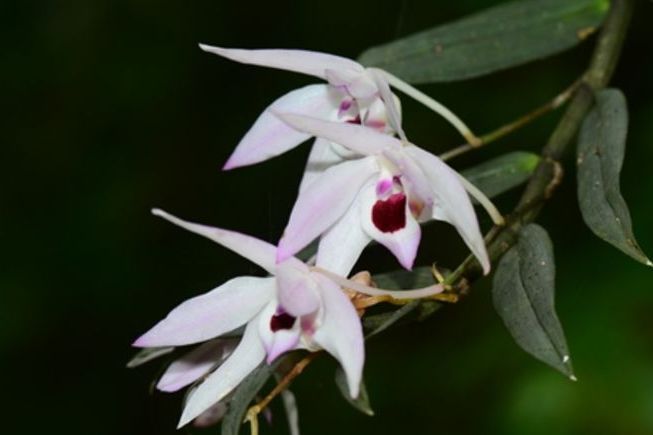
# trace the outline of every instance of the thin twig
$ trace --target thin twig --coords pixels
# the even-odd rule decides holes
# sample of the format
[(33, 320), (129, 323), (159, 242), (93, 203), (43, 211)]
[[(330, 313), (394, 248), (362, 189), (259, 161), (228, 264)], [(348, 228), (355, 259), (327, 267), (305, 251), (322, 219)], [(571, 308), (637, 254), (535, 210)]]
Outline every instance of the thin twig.
[(446, 161), (473, 150), (480, 148), (505, 136), (519, 129), (545, 114), (557, 109), (570, 99), (576, 90), (581, 85), (581, 80), (578, 80), (551, 100), (539, 107), (509, 123), (502, 126), (491, 132), (484, 135), (480, 136), (480, 142), (475, 144), (466, 143), (440, 155), (441, 159)]
[(244, 422), (251, 422), (251, 435), (258, 435), (258, 416), (269, 404), (273, 399), (286, 389), (293, 380), (302, 373), (302, 372), (316, 357), (323, 352), (319, 351), (317, 352), (312, 352), (295, 364), (291, 370), (282, 378), (271, 392), (262, 400), (248, 409)]

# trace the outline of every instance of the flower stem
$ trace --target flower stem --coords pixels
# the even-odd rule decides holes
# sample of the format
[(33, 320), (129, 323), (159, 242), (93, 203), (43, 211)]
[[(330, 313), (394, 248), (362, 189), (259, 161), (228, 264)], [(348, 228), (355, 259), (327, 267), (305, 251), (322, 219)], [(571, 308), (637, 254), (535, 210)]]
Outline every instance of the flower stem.
[(480, 142), (476, 144), (468, 143), (459, 146), (440, 155), (441, 160), (446, 161), (468, 152), (482, 147), (510, 134), (542, 116), (545, 114), (557, 109), (569, 100), (583, 81), (577, 80), (570, 86), (551, 100), (528, 113), (484, 135), (479, 138)]
[(295, 364), (289, 372), (282, 378), (271, 392), (262, 400), (255, 405), (249, 408), (245, 417), (244, 422), (250, 422), (251, 426), (251, 435), (258, 435), (258, 416), (269, 404), (273, 399), (286, 389), (295, 378), (300, 375), (303, 371), (316, 357), (323, 352), (319, 351), (317, 352), (312, 352)]
[(389, 84), (443, 117), (466, 139), (469, 144), (479, 144), (480, 140), (469, 128), (463, 121), (450, 110), (442, 104), (416, 88), (388, 72), (383, 70), (385, 77)]

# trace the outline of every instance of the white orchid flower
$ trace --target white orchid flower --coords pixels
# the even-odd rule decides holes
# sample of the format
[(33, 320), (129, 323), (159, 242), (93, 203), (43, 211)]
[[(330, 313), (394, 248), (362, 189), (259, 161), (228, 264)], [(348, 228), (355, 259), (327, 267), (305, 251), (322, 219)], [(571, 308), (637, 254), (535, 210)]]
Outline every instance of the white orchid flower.
[[(309, 85), (292, 91), (273, 102), (259, 117), (237, 146), (223, 168), (230, 169), (260, 162), (284, 153), (310, 138), (310, 134), (290, 128), (273, 115), (273, 111), (297, 113), (335, 122), (356, 123), (390, 134), (396, 133), (405, 139), (399, 123), (390, 122), (386, 108), (388, 101), (382, 101), (389, 97), (393, 99), (393, 105), (399, 106), (399, 100), (389, 91), (388, 83), (445, 117), (472, 143), (477, 140), (464, 123), (444, 106), (396, 77), (380, 69), (366, 68), (353, 60), (319, 52), (300, 50), (270, 49), (254, 50), (230, 49), (200, 44), (202, 50), (242, 63), (263, 66), (302, 73), (326, 80), (328, 84)], [(300, 191), (328, 167), (353, 157), (352, 151), (318, 137), (314, 143), (300, 187)], [(388, 87), (388, 92), (383, 99), (379, 87)], [(400, 111), (396, 111), (395, 118), (400, 118)]]
[(412, 268), (421, 236), (419, 223), (432, 219), (448, 222), (454, 226), (487, 273), (490, 265), (484, 242), (472, 204), (466, 190), (480, 201), (498, 222), (503, 219), (488, 199), (436, 156), (405, 141), (356, 125), (325, 121), (312, 117), (287, 113), (278, 115), (284, 122), (296, 129), (342, 145), (366, 157), (341, 163), (326, 170), (306, 189), (300, 193), (278, 246), (277, 261), (283, 261), (303, 248), (316, 238), (321, 237), (316, 261), (338, 274), (351, 268), (364, 248), (372, 239), (388, 248), (406, 269)]
[(199, 386), (189, 393), (178, 427), (186, 425), (224, 398), (253, 370), (264, 361), (271, 362), (284, 352), (295, 349), (317, 350), (324, 349), (337, 359), (346, 373), (350, 396), (358, 397), (364, 359), (364, 347), (361, 323), (356, 310), (342, 287), (373, 295), (389, 295), (396, 298), (414, 298), (427, 296), (443, 291), (441, 284), (410, 291), (387, 291), (373, 288), (347, 279), (323, 268), (319, 263), (312, 268), (292, 256), (278, 265), (276, 261), (277, 247), (268, 243), (236, 232), (184, 221), (156, 208), (153, 213), (183, 228), (212, 240), (257, 264), (273, 276), (264, 278), (248, 276), (237, 277), (204, 294), (185, 301), (170, 312), (167, 316), (134, 342), (135, 347), (157, 347), (189, 345), (208, 341), (245, 325), (244, 332), (239, 344), (231, 351), (225, 341), (211, 341), (199, 347), (172, 365), (159, 382), (158, 387), (166, 391), (176, 390), (206, 376)]

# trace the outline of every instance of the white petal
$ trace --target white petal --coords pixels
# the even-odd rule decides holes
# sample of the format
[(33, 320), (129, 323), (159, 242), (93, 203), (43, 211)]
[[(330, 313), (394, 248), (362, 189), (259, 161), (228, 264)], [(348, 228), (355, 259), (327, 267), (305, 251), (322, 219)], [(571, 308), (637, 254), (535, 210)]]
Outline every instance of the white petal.
[(345, 213), (362, 185), (379, 170), (374, 156), (361, 159), (341, 163), (328, 169), (303, 192), (299, 195), (291, 213), (289, 222), (278, 245), (277, 262), (281, 262), (295, 254), (324, 232)]
[(279, 307), (277, 301), (273, 301), (263, 309), (258, 317), (258, 330), (259, 336), (264, 345), (267, 355), (266, 361), (269, 365), (279, 356), (289, 350), (296, 349), (300, 339), (301, 332), (299, 321), (295, 320), (295, 324), (290, 329), (280, 329), (276, 331), (272, 331), (272, 319), (277, 313)]
[(352, 203), (346, 213), (323, 234), (318, 247), (316, 265), (324, 268), (345, 277), (348, 276), (352, 268), (371, 239), (363, 230), (361, 223), (359, 198), (357, 197)]
[(188, 396), (178, 427), (182, 427), (194, 419), (210, 407), (221, 400), (228, 394), (251, 372), (262, 362), (265, 356), (265, 351), (257, 331), (257, 322), (253, 321), (248, 324), (240, 343), (231, 355), (192, 392)]
[(170, 312), (168, 316), (135, 341), (133, 345), (139, 347), (174, 346), (192, 344), (204, 341), (213, 338), (242, 326), (255, 316), (276, 293), (276, 278), (238, 277), (209, 292), (185, 301)]
[(302, 263), (283, 261), (277, 265), (277, 295), (280, 306), (290, 315), (297, 317), (311, 313), (317, 310), (319, 306), (319, 296), (316, 289), (316, 284), (311, 277), (308, 267)]
[(434, 201), (433, 218), (448, 222), (454, 226), (472, 252), (478, 259), (486, 274), (490, 271), (490, 264), (483, 237), (481, 233), (476, 215), (469, 197), (456, 172), (437, 157), (415, 146), (409, 146), (404, 149), (422, 169), (430, 181), (434, 191)]
[(280, 330), (274, 333), (272, 342), (266, 350), (267, 354), (266, 362), (270, 364), (276, 360), (281, 355), (288, 351), (295, 349), (299, 343), (301, 331), (298, 327), (286, 330)]
[(424, 173), (420, 166), (409, 156), (404, 153), (403, 150), (387, 150), (382, 154), (391, 161), (397, 168), (401, 172), (402, 182), (410, 193), (410, 196), (415, 196), (424, 203), (425, 208), (431, 209), (433, 202), (433, 190), (429, 180)]
[(300, 185), (299, 190), (300, 193), (304, 191), (309, 185), (329, 168), (344, 161), (344, 158), (337, 153), (335, 151), (331, 145), (331, 143), (324, 139), (318, 137), (313, 144)]
[(314, 51), (281, 49), (260, 49), (256, 50), (238, 49), (230, 49), (200, 44), (200, 48), (205, 51), (216, 54), (237, 62), (274, 68), (285, 70), (293, 71), (326, 79), (326, 70), (350, 70), (363, 72), (364, 68), (355, 61), (342, 57)]
[(369, 99), (376, 95), (378, 91), (377, 87), (373, 80), (366, 73), (356, 70), (345, 70), (347, 69), (337, 70), (330, 69), (326, 71), (326, 77), (330, 84), (336, 87), (343, 87), (348, 94), (357, 99)]
[(404, 208), (405, 218), (405, 224), (403, 228), (390, 232), (383, 232), (375, 225), (372, 219), (372, 214), (373, 208), (378, 199), (374, 185), (367, 185), (361, 192), (360, 212), (362, 228), (369, 236), (387, 248), (392, 252), (403, 267), (410, 270), (413, 265), (419, 245), (421, 236), (421, 230), (419, 225), (411, 213), (409, 205), (407, 200)]
[(278, 116), (291, 126), (296, 129), (331, 141), (364, 155), (380, 154), (385, 148), (400, 148), (401, 142), (397, 139), (368, 127), (349, 123), (325, 121), (317, 118), (289, 113), (279, 113), (275, 112)]
[(162, 210), (158, 209), (153, 209), (151, 213), (187, 230), (207, 238), (225, 247), (242, 256), (263, 268), (270, 274), (274, 274), (275, 266), (276, 247), (273, 245), (256, 238), (240, 233), (206, 225), (185, 221)]
[(204, 343), (175, 361), (169, 366), (157, 383), (156, 388), (162, 391), (171, 392), (177, 391), (182, 388), (196, 381), (206, 374), (232, 352), (236, 344), (235, 340), (229, 339), (217, 339)]
[(292, 91), (273, 102), (259, 117), (240, 142), (224, 166), (224, 169), (230, 169), (260, 162), (279, 155), (297, 146), (309, 138), (310, 134), (298, 131), (285, 123), (272, 113), (272, 111), (294, 113), (313, 116), (318, 118), (333, 119), (337, 116), (341, 96), (336, 90), (325, 84), (308, 86)]
[(322, 322), (318, 327), (313, 337), (316, 342), (336, 358), (343, 368), (347, 378), (350, 396), (354, 398), (358, 397), (364, 361), (364, 347), (362, 327), (357, 312), (349, 299), (340, 287), (327, 278), (316, 273), (315, 276), (319, 283), (323, 306)]
[(367, 72), (373, 79), (385, 104), (387, 110), (388, 120), (391, 126), (399, 135), (403, 141), (407, 141), (407, 138), (403, 130), (401, 123), (400, 109), (395, 103), (395, 97), (391, 90), (389, 85), (383, 74), (380, 74), (378, 70), (372, 68), (367, 70)]

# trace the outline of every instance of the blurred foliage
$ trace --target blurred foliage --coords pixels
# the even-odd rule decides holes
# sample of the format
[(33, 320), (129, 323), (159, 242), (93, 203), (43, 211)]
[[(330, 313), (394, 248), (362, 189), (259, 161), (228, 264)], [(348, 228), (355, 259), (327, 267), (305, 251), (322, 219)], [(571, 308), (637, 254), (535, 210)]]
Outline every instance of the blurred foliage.
[[(134, 434), (174, 434), (182, 395), (149, 394), (148, 386), (161, 368), (156, 362), (132, 371), (125, 368), (132, 340), (181, 301), (238, 274), (259, 272), (236, 256), (151, 217), (148, 209), (158, 205), (188, 218), (239, 230), (276, 242), (287, 219), (308, 147), (257, 166), (223, 174), (218, 169), (259, 112), (273, 99), (311, 79), (287, 73), (237, 65), (199, 51), (197, 42), (246, 47), (293, 47), (326, 51), (354, 58), (367, 48), (499, 3), (495, 0), (444, 2), (391, 1), (273, 2), (242, 3), (221, 1), (159, 2), (140, 0), (41, 2), (26, 0), (0, 3), (5, 48), (0, 56), (5, 111), (0, 176), (0, 263), (0, 354), (5, 386), (3, 433)], [(552, 236), (557, 258), (557, 310), (565, 329), (579, 382), (572, 383), (518, 349), (493, 311), (486, 279), (462, 303), (441, 310), (427, 321), (393, 329), (368, 342), (365, 378), (376, 415), (368, 418), (344, 404), (333, 381), (334, 362), (325, 357), (310, 367), (295, 385), (303, 433), (360, 433), (391, 434), (408, 430), (446, 434), (642, 434), (653, 433), (653, 281), (651, 271), (613, 250), (584, 228), (575, 198), (573, 156), (568, 156), (564, 185), (539, 219)], [(573, 51), (476, 80), (423, 87), (481, 132), (487, 131), (543, 103), (572, 82), (585, 66), (593, 38)], [(613, 87), (622, 89), (628, 99), (631, 124), (621, 185), (643, 250), (653, 252), (650, 163), (653, 158), (653, 40), (650, 28), (653, 3), (640, 0)], [(413, 141), (438, 153), (459, 144), (461, 138), (444, 122), (412, 102), (405, 101), (405, 128)], [(556, 112), (482, 151), (451, 162), (459, 170), (513, 149), (537, 151), (558, 118)], [(440, 224), (428, 227), (417, 264), (454, 267), (467, 252), (451, 227)], [(380, 247), (370, 247), (360, 265), (377, 273), (396, 268), (393, 258)], [(265, 434), (287, 433), (280, 404), (276, 404), (272, 428), (262, 427)], [(499, 206), (507, 211), (519, 192), (500, 197)]]

